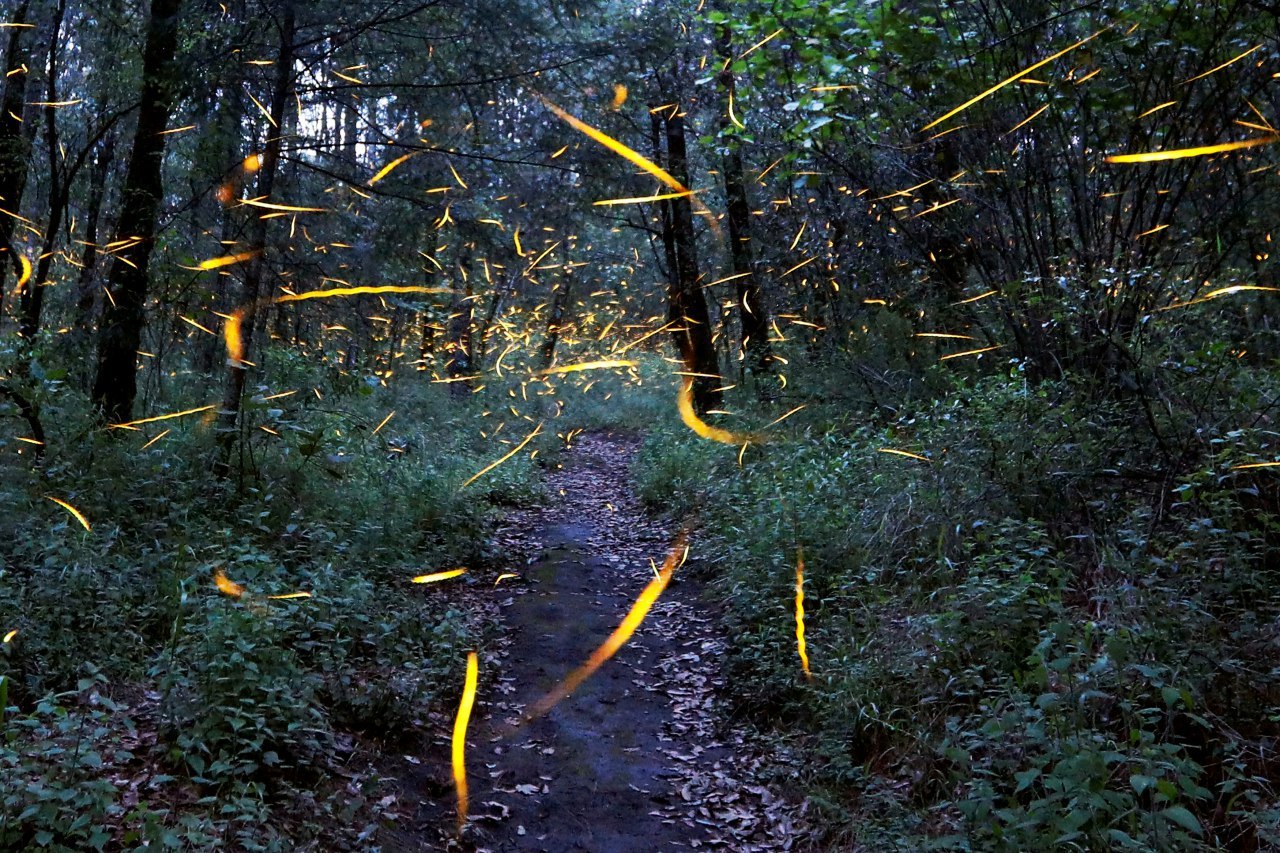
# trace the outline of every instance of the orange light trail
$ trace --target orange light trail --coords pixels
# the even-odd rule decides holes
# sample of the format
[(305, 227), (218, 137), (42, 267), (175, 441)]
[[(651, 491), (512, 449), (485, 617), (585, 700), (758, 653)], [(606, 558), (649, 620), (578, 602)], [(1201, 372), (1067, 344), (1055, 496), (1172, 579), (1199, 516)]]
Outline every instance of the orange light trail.
[(312, 598), (312, 593), (307, 591), (298, 591), (298, 592), (276, 595), (267, 596), (268, 599), (273, 600), (287, 600), (308, 598)]
[(458, 577), (466, 573), (467, 568), (457, 568), (449, 570), (414, 577), (411, 582), (417, 584), (425, 584), (437, 582)]
[(229, 579), (221, 569), (217, 569), (214, 575), (214, 582), (219, 591), (229, 596), (238, 598), (244, 594), (245, 588), (241, 585)]
[(1261, 468), (1274, 467), (1280, 466), (1280, 461), (1270, 461), (1272, 462), (1251, 463), (1231, 466), (1230, 470), (1241, 470)]
[(638, 366), (638, 362), (631, 360), (600, 360), (587, 362), (556, 367), (537, 372), (534, 376), (543, 376), (555, 374), (563, 374), (598, 369), (621, 368), (633, 368)]
[(1204, 156), (1257, 147), (1274, 143), (1280, 139), (1280, 134), (1251, 139), (1189, 148), (1115, 155), (1106, 156), (1105, 162), (1115, 164), (1135, 164)]
[(1003, 348), (1004, 344), (964, 351), (942, 356), (938, 361), (944, 361), (956, 358), (988, 352), (996, 349)]
[(370, 187), (386, 177), (393, 170), (420, 152), (415, 151), (401, 156), (388, 163), (367, 181)]
[(589, 678), (627, 642), (642, 623), (648, 612), (669, 583), (686, 550), (685, 543), (686, 534), (683, 530), (677, 537), (667, 556), (662, 568), (644, 588), (621, 623), (592, 654), (587, 661), (576, 669), (559, 685), (536, 702), (526, 714), (526, 721), (538, 718), (548, 712), (557, 704), (568, 697)]
[(795, 589), (795, 634), (797, 642), (797, 649), (803, 671), (806, 679), (812, 679), (807, 651), (805, 632), (804, 587), (804, 572), (805, 568), (803, 548), (798, 548), (797, 555)]
[(196, 269), (203, 271), (213, 270), (250, 260), (261, 253), (257, 250), (253, 250), (246, 252), (213, 258), (202, 261), (197, 265)]
[(123, 423), (107, 425), (107, 429), (131, 429), (143, 424), (151, 423), (160, 421), (182, 417), (193, 414), (209, 411), (216, 408), (216, 404), (210, 404), (205, 406), (163, 415), (155, 416)]
[(13, 629), (6, 633), (0, 643), (9, 644), (14, 638), (18, 633), (18, 629)]
[(710, 425), (698, 417), (693, 405), (693, 377), (685, 376), (677, 400), (679, 414), (684, 424), (701, 437), (717, 442), (732, 445), (756, 443), (756, 437), (744, 434), (739, 434)]
[(679, 192), (666, 193), (647, 196), (622, 198), (599, 200), (592, 203), (597, 206), (605, 206), (631, 204), (659, 201), (689, 196), (693, 194), (691, 191), (681, 191)]
[(71, 514), (80, 525), (87, 531), (91, 532), (91, 528), (89, 523), (83, 514), (73, 506), (65, 501), (55, 497), (50, 496), (46, 496), (48, 500), (52, 501), (62, 507)]
[(920, 130), (927, 130), (940, 124), (955, 115), (965, 110), (988, 97), (1006, 86), (1011, 84), (1092, 40), (1106, 30), (1099, 30), (1091, 35), (1052, 55), (1026, 68), (967, 101), (926, 125)]
[[(278, 304), (316, 299), (341, 297), (365, 294), (408, 293), (436, 294), (449, 292), (446, 288), (389, 285), (387, 286), (360, 286), (325, 289), (293, 294), (262, 300), (259, 304)], [(235, 364), (247, 364), (244, 359), (244, 347), (241, 327), (248, 307), (241, 307), (232, 314), (227, 316), (224, 324), (223, 335), (228, 355), (228, 360)]]
[(914, 459), (925, 463), (933, 461), (924, 456), (910, 452), (896, 449), (884, 448), (879, 448), (876, 452), (896, 455)]
[(1201, 297), (1184, 302), (1172, 304), (1158, 310), (1164, 311), (1190, 306), (1240, 292), (1280, 292), (1280, 288), (1254, 285), (1234, 285), (1214, 290)]
[(1264, 45), (1260, 44), (1205, 72), (1183, 81), (1180, 85), (1185, 85), (1209, 76), (1225, 68), (1246, 57), (1260, 49)]
[(478, 660), (476, 652), (472, 651), (468, 653), (466, 674), (463, 691), (454, 725), (452, 739), (452, 767), (457, 797), (457, 828), (460, 833), (466, 823), (469, 807), (469, 801), (465, 759), (467, 729), (474, 704), (478, 678)]
[(171, 433), (172, 429), (166, 429), (145, 443), (139, 450), (145, 450)]
[(522, 440), (515, 448), (492, 463), (486, 466), (462, 484), (460, 488), (465, 488), (485, 474), (497, 467), (515, 455), (522, 449), (536, 436), (541, 432), (543, 424), (539, 422), (533, 431)]
[(393, 409), (375, 428), (371, 434), (371, 437), (377, 435), (382, 429), (392, 418), (397, 413)]
[(20, 276), (15, 285), (14, 294), (21, 294), (24, 286), (30, 279), (32, 275), (32, 265), (29, 259), (24, 255), (19, 253), (15, 255), (21, 268)]

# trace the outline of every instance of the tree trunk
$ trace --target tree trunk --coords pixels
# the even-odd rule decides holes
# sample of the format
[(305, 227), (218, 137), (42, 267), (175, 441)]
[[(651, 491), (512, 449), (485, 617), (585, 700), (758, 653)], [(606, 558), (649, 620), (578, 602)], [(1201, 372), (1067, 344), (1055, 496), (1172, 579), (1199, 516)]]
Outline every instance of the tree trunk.
[(143, 77), (137, 129), (124, 183), (117, 235), (138, 238), (118, 252), (109, 271), (107, 300), (100, 327), (97, 372), (91, 396), (100, 415), (108, 421), (121, 422), (131, 419), (136, 390), (137, 351), (140, 343), (148, 284), (148, 268), (163, 191), (162, 162), (167, 136), (163, 134), (174, 102), (173, 64), (177, 46), (178, 17), (182, 0), (152, 0), (143, 55)]
[[(23, 0), (13, 14), (12, 22), (15, 26), (10, 30), (5, 60), (7, 74), (0, 114), (0, 198), (5, 210), (18, 214), (25, 187), (31, 146), (21, 120), (24, 110), (29, 75), (25, 68), (30, 58), (23, 45), (30, 0)], [(7, 269), (11, 264), (17, 271), (18, 265), (12, 241), (17, 220), (12, 216), (0, 214), (0, 308), (3, 304), (4, 286)]]
[(559, 338), (564, 325), (564, 319), (571, 295), (572, 279), (569, 274), (571, 270), (566, 262), (565, 270), (566, 275), (558, 284), (554, 295), (548, 320), (546, 335), (540, 354), (540, 370), (546, 370), (552, 367)]
[(458, 398), (466, 396), (471, 386), (470, 375), (472, 371), (471, 359), (472, 353), (471, 336), (472, 332), (473, 310), (472, 291), (470, 281), (463, 276), (466, 283), (460, 287), (455, 281), (455, 299), (448, 325), (447, 339), (445, 347), (446, 355), (446, 376), (451, 380), (450, 385), (451, 396)]
[(45, 138), (48, 158), (49, 180), (49, 212), (41, 251), (35, 272), (21, 295), (21, 310), (20, 335), (29, 341), (35, 338), (40, 326), (46, 285), (54, 256), (58, 233), (69, 202), (69, 182), (72, 178), (59, 161), (59, 144), (57, 120), (57, 66), (58, 52), (61, 45), (61, 30), (66, 8), (66, 0), (59, 0), (50, 29), (50, 42), (47, 57), (47, 80), (45, 96)]
[[(240, 361), (229, 360), (222, 405), (219, 412), (217, 425), (220, 462), (224, 466), (229, 462), (234, 446), (251, 349), (265, 263), (268, 220), (259, 214), (252, 222), (249, 232), (249, 250), (255, 254), (246, 262), (242, 294), (241, 334), (243, 353)], [(285, 120), (285, 111), (294, 77), (294, 55), (295, 13), (293, 0), (284, 0), (281, 12), (280, 41), (270, 113), (271, 121), (258, 174), (256, 195), (263, 199), (271, 199), (279, 164)]]
[[(771, 347), (769, 343), (769, 319), (752, 247), (750, 222), (751, 210), (747, 195), (739, 140), (733, 133), (733, 127), (729, 117), (735, 95), (735, 80), (731, 68), (733, 53), (731, 30), (726, 22), (717, 26), (717, 53), (723, 65), (718, 79), (726, 101), (721, 120), (721, 143), (725, 148), (722, 164), (725, 192), (729, 246), (740, 320), (740, 352), (758, 383), (758, 392), (763, 398), (772, 395), (772, 385), (762, 380), (774, 373)], [(713, 7), (728, 14), (724, 0), (719, 0)]]
[[(703, 414), (719, 405), (721, 398), (720, 386), (722, 381), (713, 341), (708, 308), (701, 284), (696, 252), (696, 242), (690, 198), (685, 196), (668, 200), (670, 216), (664, 218), (664, 231), (670, 230), (675, 266), (668, 278), (668, 321), (674, 324), (673, 335), (687, 372), (694, 374), (693, 401), (697, 411)], [(667, 150), (667, 170), (681, 184), (688, 186), (689, 182), (684, 122), (678, 107), (671, 107), (664, 116)]]
[(114, 145), (115, 135), (112, 131), (101, 144), (90, 177), (90, 192), (86, 217), (86, 229), (80, 261), (80, 271), (76, 287), (76, 298), (71, 345), (72, 361), (79, 366), (77, 371), (82, 383), (88, 380), (83, 364), (85, 351), (93, 331), (98, 283), (97, 269), (98, 249), (97, 243), (102, 209), (106, 191), (107, 176), (114, 158)]

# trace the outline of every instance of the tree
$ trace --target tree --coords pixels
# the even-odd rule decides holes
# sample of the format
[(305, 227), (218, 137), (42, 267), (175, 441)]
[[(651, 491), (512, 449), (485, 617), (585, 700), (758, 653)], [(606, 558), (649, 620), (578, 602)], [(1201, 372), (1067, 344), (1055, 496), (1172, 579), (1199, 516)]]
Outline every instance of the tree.
[(164, 133), (173, 106), (175, 94), (174, 65), (182, 0), (152, 0), (146, 29), (138, 120), (122, 193), (121, 210), (116, 228), (117, 240), (124, 239), (128, 244), (118, 250), (110, 270), (98, 346), (97, 371), (92, 391), (93, 401), (102, 418), (112, 423), (131, 420), (136, 390), (137, 353), (145, 320), (144, 308), (149, 284), (148, 268), (154, 245), (158, 213), (163, 198), (162, 163), (167, 137)]

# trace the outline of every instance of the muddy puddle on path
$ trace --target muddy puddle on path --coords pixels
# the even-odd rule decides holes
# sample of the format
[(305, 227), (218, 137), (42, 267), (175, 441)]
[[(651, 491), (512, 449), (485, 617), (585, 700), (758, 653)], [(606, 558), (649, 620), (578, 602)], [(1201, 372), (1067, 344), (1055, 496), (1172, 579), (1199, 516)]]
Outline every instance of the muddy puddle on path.
[(581, 437), (547, 481), (553, 499), (548, 507), (516, 512), (499, 536), (521, 579), (499, 593), (503, 637), (498, 655), (487, 663), (468, 740), (471, 818), (461, 841), (452, 836), (454, 799), (448, 781), (448, 743), (444, 739), (405, 776), (401, 799), (417, 799), (417, 828), (404, 827), (383, 839), (383, 850), (464, 849), (515, 851), (634, 853), (681, 849), (786, 850), (803, 848), (802, 810), (778, 792), (778, 779), (786, 780), (785, 756), (765, 756), (740, 733), (726, 726), (716, 706), (723, 644), (697, 585), (679, 573), (629, 643), (569, 697), (536, 721), (522, 723), (523, 712), (579, 666), (619, 624), (670, 548), (675, 533), (646, 515), (629, 488), (627, 469), (638, 441), (628, 436), (595, 432)]

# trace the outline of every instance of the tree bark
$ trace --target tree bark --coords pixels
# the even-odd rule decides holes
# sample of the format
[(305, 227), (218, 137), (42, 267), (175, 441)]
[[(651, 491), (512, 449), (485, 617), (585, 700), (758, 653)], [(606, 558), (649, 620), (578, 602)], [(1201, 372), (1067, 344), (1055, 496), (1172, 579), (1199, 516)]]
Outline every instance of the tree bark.
[(139, 238), (118, 251), (111, 267), (99, 338), (97, 371), (91, 396), (101, 418), (115, 422), (130, 421), (136, 393), (137, 352), (145, 319), (144, 305), (149, 284), (148, 267), (154, 244), (158, 212), (163, 197), (162, 162), (167, 136), (163, 134), (175, 99), (173, 66), (177, 45), (178, 18), (182, 0), (152, 0), (143, 55), (143, 77), (137, 129), (124, 183), (117, 232), (118, 236)]
[[(690, 198), (686, 196), (664, 201), (671, 215), (664, 217), (664, 232), (670, 230), (669, 254), (674, 254), (674, 268), (668, 278), (668, 321), (673, 324), (674, 339), (687, 372), (693, 374), (693, 402), (696, 410), (703, 414), (719, 405), (721, 398), (721, 375), (713, 341), (709, 314), (696, 255), (696, 242)], [(689, 183), (684, 121), (678, 107), (671, 107), (663, 118), (667, 150), (667, 171), (685, 187)]]
[[(0, 198), (5, 210), (18, 214), (26, 183), (31, 144), (23, 126), (23, 117), (29, 73), (23, 69), (29, 63), (29, 56), (23, 45), (30, 0), (23, 0), (14, 13), (5, 56), (5, 65), (7, 73), (0, 113)], [(9, 265), (19, 269), (12, 241), (17, 220), (12, 216), (0, 214), (0, 308), (3, 304), (4, 284)]]
[(552, 367), (555, 356), (555, 352), (564, 323), (564, 319), (571, 295), (572, 279), (568, 274), (570, 270), (566, 263), (566, 275), (558, 284), (553, 298), (548, 321), (546, 333), (540, 354), (540, 370), (546, 370)]
[[(242, 360), (229, 360), (223, 400), (217, 423), (220, 458), (223, 465), (228, 464), (234, 446), (248, 366), (247, 360), (251, 351), (258, 305), (262, 298), (261, 287), (265, 266), (265, 255), (268, 231), (268, 220), (259, 214), (252, 222), (249, 233), (249, 249), (254, 255), (246, 262), (242, 294), (241, 334), (243, 351)], [(259, 167), (256, 194), (259, 198), (271, 199), (279, 164), (285, 125), (285, 110), (294, 79), (295, 10), (293, 0), (284, 0), (281, 12), (280, 40), (270, 112), (271, 124)]]
[[(733, 127), (729, 116), (735, 95), (735, 80), (731, 67), (733, 52), (731, 29), (727, 22), (717, 26), (717, 53), (723, 65), (718, 79), (726, 100), (721, 120), (721, 144), (725, 146), (721, 164), (724, 180), (729, 246), (740, 320), (740, 352), (758, 383), (758, 392), (763, 398), (771, 395), (773, 387), (762, 379), (774, 373), (771, 347), (769, 341), (769, 319), (751, 243), (751, 210), (747, 194), (739, 140), (733, 134)], [(724, 0), (719, 0), (713, 7), (728, 14)]]

